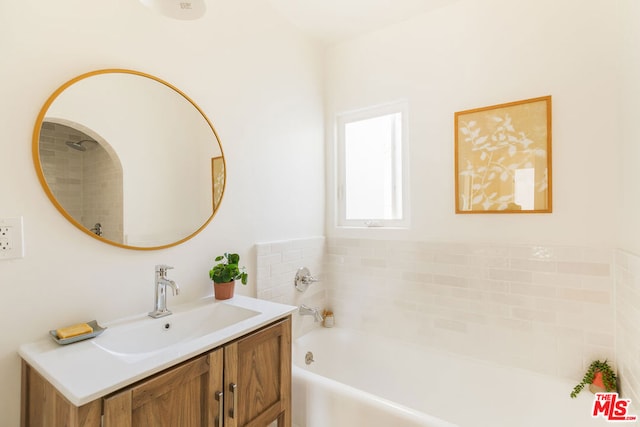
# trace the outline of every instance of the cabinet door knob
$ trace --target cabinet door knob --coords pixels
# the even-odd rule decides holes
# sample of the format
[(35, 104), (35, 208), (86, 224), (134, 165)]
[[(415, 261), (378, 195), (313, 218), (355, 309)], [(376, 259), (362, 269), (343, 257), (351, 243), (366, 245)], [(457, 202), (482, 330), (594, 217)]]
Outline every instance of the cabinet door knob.
[(237, 386), (235, 383), (231, 383), (230, 386), (230, 392), (232, 393), (233, 397), (233, 406), (230, 408), (229, 413), (230, 418), (235, 418), (235, 411), (237, 407)]
[(219, 391), (215, 393), (216, 400), (218, 400), (218, 406), (217, 425), (219, 427), (223, 427), (223, 421), (224, 407), (223, 392)]

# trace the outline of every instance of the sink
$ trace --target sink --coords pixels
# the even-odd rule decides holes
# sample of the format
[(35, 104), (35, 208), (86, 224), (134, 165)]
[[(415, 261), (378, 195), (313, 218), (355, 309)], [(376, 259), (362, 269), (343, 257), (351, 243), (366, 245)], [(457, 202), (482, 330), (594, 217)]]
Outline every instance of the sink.
[(195, 339), (220, 330), (260, 314), (261, 313), (245, 308), (218, 302), (213, 304), (209, 304), (181, 312), (174, 312), (171, 316), (155, 319), (146, 317), (122, 324), (109, 327), (105, 333), (93, 340), (93, 344), (105, 351), (132, 361), (147, 357), (172, 345)]
[(267, 301), (240, 295), (236, 295), (229, 300), (219, 301), (210, 296), (170, 307), (174, 314), (156, 319), (148, 317), (146, 311), (129, 317), (101, 323), (108, 328), (99, 336), (67, 345), (58, 345), (47, 335), (34, 342), (22, 344), (18, 350), (22, 359), (58, 388), (63, 396), (75, 405), (79, 407), (177, 364), (202, 354), (294, 313), (298, 307)]

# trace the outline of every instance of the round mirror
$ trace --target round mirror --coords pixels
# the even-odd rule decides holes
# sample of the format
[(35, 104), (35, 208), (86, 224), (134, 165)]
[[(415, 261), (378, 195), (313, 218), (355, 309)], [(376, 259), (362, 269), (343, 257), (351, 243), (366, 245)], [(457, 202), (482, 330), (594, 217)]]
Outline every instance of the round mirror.
[(76, 227), (95, 238), (110, 244), (131, 249), (158, 249), (177, 245), (193, 237), (211, 221), (222, 199), (226, 176), (224, 156), (217, 133), (205, 115), (193, 101), (177, 88), (154, 76), (132, 70), (110, 69), (91, 72), (74, 78), (57, 89), (44, 105), (36, 121), (33, 139), (33, 157), (36, 170), (44, 190), (57, 209)]

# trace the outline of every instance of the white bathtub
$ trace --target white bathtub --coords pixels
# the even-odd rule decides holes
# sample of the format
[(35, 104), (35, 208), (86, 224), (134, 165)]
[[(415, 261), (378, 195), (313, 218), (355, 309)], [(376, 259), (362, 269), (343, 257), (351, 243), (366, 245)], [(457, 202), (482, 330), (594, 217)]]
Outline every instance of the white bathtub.
[[(292, 378), (293, 394), (293, 426), (298, 427), (522, 427), (583, 427), (612, 425), (601, 418), (591, 418), (593, 395), (585, 390), (575, 399), (570, 399), (569, 394), (575, 384), (571, 381), (463, 357), (340, 328), (319, 328), (294, 341)], [(305, 354), (311, 351), (315, 362), (305, 365)]]

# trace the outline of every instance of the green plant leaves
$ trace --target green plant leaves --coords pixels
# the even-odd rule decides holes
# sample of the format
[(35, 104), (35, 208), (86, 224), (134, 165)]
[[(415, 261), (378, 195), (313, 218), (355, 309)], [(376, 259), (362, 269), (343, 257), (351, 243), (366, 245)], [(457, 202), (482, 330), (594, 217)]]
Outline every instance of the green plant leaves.
[(615, 372), (608, 363), (607, 361), (594, 360), (590, 365), (585, 373), (581, 382), (575, 386), (573, 390), (570, 394), (571, 398), (576, 398), (585, 386), (592, 383), (597, 372), (602, 372), (603, 383), (607, 392), (616, 391), (617, 389), (617, 378)]
[(247, 285), (248, 275), (245, 270), (245, 267), (239, 267), (240, 256), (238, 254), (230, 253), (224, 253), (224, 255), (217, 256), (215, 260), (219, 264), (214, 265), (209, 272), (210, 279), (217, 283), (225, 283), (240, 279), (243, 285)]

